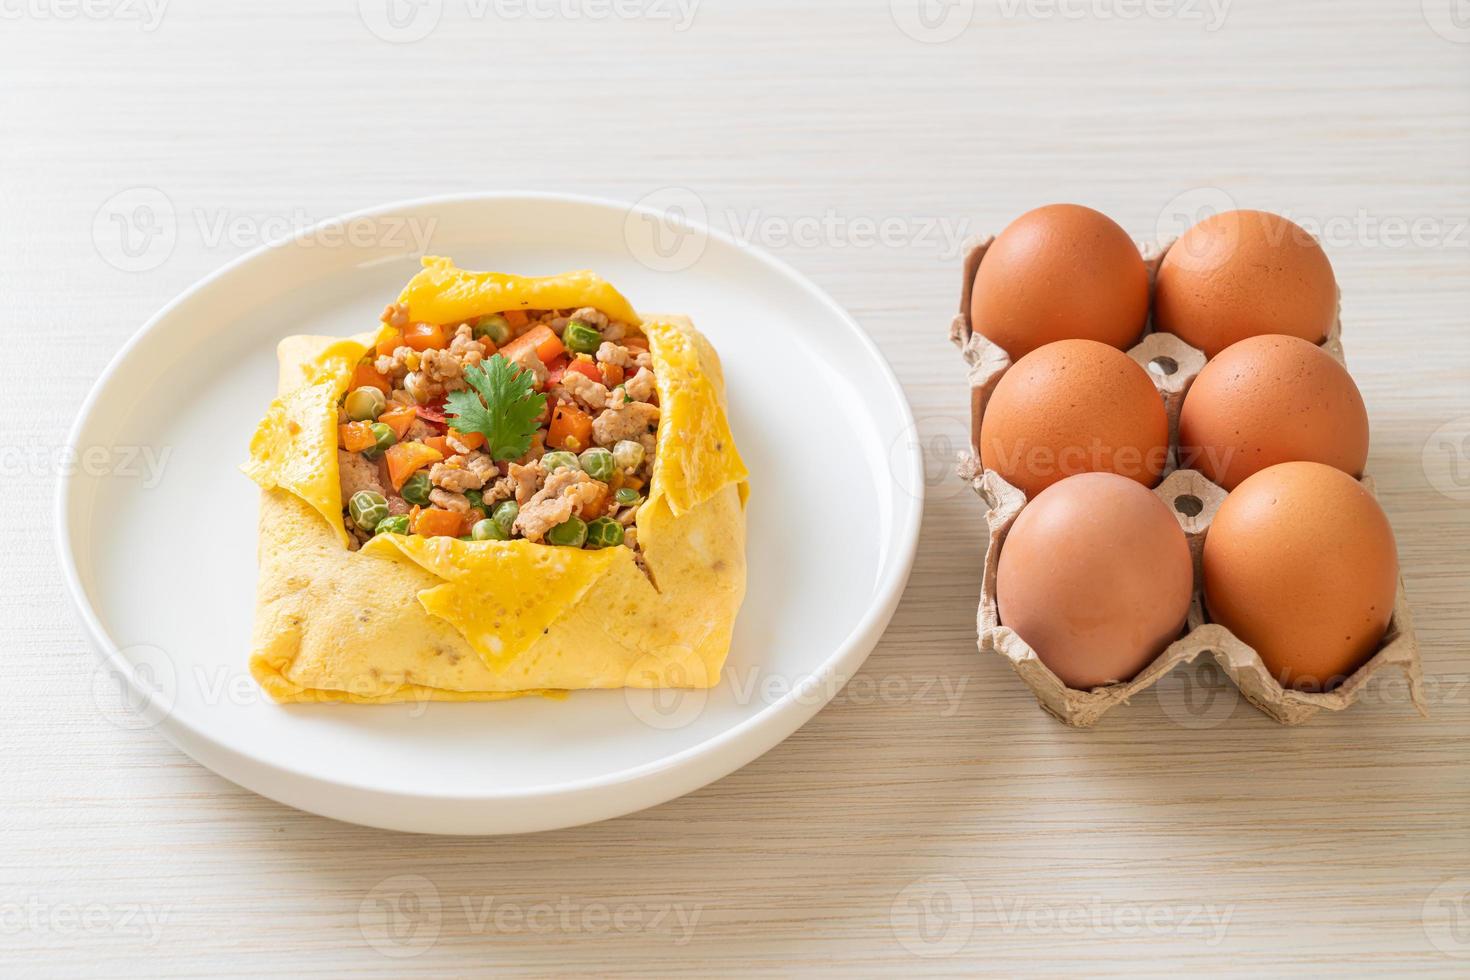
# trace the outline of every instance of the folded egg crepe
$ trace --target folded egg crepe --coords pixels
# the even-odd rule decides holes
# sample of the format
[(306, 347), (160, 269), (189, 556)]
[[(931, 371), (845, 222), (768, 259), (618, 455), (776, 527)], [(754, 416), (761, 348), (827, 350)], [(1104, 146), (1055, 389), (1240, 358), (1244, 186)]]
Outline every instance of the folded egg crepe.
[(429, 258), (372, 331), (353, 338), (290, 336), (279, 345), (280, 388), (253, 437), (244, 470), (261, 488), (258, 594), (250, 672), (270, 697), (282, 702), (472, 701), (597, 688), (706, 688), (718, 682), (745, 587), (744, 537), (747, 472), (729, 430), (720, 361), (710, 344), (683, 315), (639, 315), (609, 284), (589, 272), (537, 278), (462, 271), (447, 259)]

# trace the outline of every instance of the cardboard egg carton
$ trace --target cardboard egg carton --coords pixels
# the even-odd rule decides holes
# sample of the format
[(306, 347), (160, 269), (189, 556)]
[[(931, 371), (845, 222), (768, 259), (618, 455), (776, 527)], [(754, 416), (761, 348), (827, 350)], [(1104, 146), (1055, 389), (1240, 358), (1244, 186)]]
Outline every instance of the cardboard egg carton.
[[(1017, 633), (1000, 623), (996, 595), (996, 573), (1005, 536), (1026, 502), (1025, 495), (994, 472), (983, 469), (978, 453), (980, 425), (988, 400), (1011, 361), (1006, 353), (973, 330), (969, 318), (970, 292), (980, 262), (993, 237), (967, 242), (959, 313), (953, 319), (949, 334), (966, 361), (971, 392), (971, 451), (961, 456), (959, 472), (987, 505), (988, 542), (977, 620), (979, 650), (1005, 656), (1045, 710), (1072, 727), (1092, 727), (1109, 710), (1148, 689), (1177, 666), (1209, 654), (1249, 702), (1281, 724), (1299, 725), (1323, 710), (1340, 711), (1355, 703), (1375, 676), (1391, 668), (1402, 672), (1412, 702), (1420, 714), (1427, 714), (1419, 651), (1401, 577), (1389, 626), (1378, 651), (1341, 684), (1327, 693), (1310, 693), (1282, 687), (1253, 649), (1221, 625), (1208, 622), (1202, 595), (1201, 560), (1205, 535), (1227, 492), (1196, 471), (1177, 469), (1179, 412), (1189, 386), (1207, 362), (1204, 353), (1171, 334), (1153, 332), (1151, 321), (1139, 343), (1126, 353), (1146, 370), (1164, 400), (1169, 423), (1170, 451), (1164, 478), (1154, 491), (1177, 517), (1188, 541), (1194, 568), (1194, 593), (1184, 633), (1133, 679), (1085, 691), (1066, 687)], [(1321, 347), (1344, 364), (1338, 320)], [(1144, 253), (1151, 287), (1167, 246)], [(1372, 479), (1365, 476), (1362, 483), (1372, 493)]]

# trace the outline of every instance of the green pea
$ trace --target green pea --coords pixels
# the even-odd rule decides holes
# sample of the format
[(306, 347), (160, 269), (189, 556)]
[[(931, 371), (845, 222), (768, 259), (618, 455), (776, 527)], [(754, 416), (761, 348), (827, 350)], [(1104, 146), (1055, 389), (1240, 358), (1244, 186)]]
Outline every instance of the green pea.
[(599, 549), (616, 546), (623, 544), (625, 535), (623, 526), (615, 520), (607, 517), (599, 517), (588, 524), (586, 532), (586, 547), (593, 549)]
[(409, 503), (427, 507), (430, 503), (430, 494), (432, 487), (428, 474), (422, 470), (416, 470), (403, 484), (399, 494)]
[(519, 512), (518, 502), (511, 500), (501, 502), (494, 507), (491, 518), (508, 538)]
[(507, 320), (501, 314), (492, 314), (478, 318), (473, 325), (473, 334), (476, 339), (487, 338), (498, 347), (504, 344), (511, 339), (512, 330)]
[(583, 451), (579, 458), (581, 468), (595, 480), (606, 482), (610, 480), (615, 470), (615, 462), (612, 454), (608, 449), (594, 447)]
[(614, 446), (612, 452), (613, 458), (617, 467), (625, 472), (634, 472), (642, 463), (645, 456), (645, 450), (641, 443), (630, 440), (620, 440)]
[(562, 338), (565, 347), (577, 353), (594, 354), (599, 348), (602, 342), (602, 337), (599, 331), (594, 327), (582, 320), (572, 319), (565, 327)]
[(385, 518), (377, 523), (374, 534), (390, 533), (406, 535), (411, 531), (408, 515), (396, 515)]
[(630, 487), (618, 488), (614, 495), (615, 501), (620, 505), (626, 506), (634, 504), (638, 502), (640, 498), (638, 491)]
[(569, 452), (558, 450), (544, 454), (541, 460), (544, 469), (549, 475), (563, 468), (579, 469), (580, 465), (576, 456)]
[(350, 517), (357, 526), (365, 531), (373, 532), (379, 523), (390, 516), (386, 499), (382, 494), (368, 490), (357, 491), (350, 499), (348, 508)]
[(488, 519), (476, 521), (471, 530), (471, 537), (476, 541), (493, 540), (508, 540), (508, 535), (494, 520)]
[(397, 437), (392, 428), (383, 423), (375, 422), (369, 426), (375, 437), (375, 446), (363, 451), (362, 455), (370, 459), (377, 459), (390, 447), (397, 442)]
[(588, 525), (579, 518), (573, 517), (547, 531), (546, 539), (549, 543), (554, 545), (575, 547), (579, 548), (586, 542), (588, 534)]
[(470, 503), (471, 508), (477, 508), (481, 510), (485, 510), (482, 491), (474, 489), (468, 489), (464, 491), (464, 495)]
[(347, 395), (344, 401), (344, 408), (349, 419), (353, 421), (375, 421), (386, 408), (387, 400), (381, 390), (375, 387), (364, 386), (355, 389)]

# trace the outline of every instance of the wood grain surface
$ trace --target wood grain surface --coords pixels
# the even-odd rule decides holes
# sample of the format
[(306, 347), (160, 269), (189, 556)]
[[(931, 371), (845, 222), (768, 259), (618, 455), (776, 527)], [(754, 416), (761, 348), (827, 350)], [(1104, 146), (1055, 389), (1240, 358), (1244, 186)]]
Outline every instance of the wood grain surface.
[[(769, 0), (425, 0), (389, 20), (384, 3), (0, 0), (0, 310), (8, 410), (0, 435), (0, 492), (9, 533), (0, 570), (0, 831), (0, 973), (7, 975), (651, 975), (735, 973), (1364, 973), (1465, 975), (1470, 960), (1470, 344), (1470, 16), (1461, 0), (1108, 0), (798, 3)], [(191, 283), (267, 238), (346, 210), (432, 193), (519, 187), (638, 199), (684, 187), (714, 224), (780, 254), (831, 292), (875, 337), (910, 394), (931, 473), (921, 548), (909, 589), (889, 631), (855, 682), (793, 738), (743, 770), (679, 801), (600, 825), (516, 839), (430, 839), (355, 828), (289, 810), (213, 776), (152, 734), (121, 728), (56, 570), (50, 509), (65, 428), (105, 363), (150, 314)], [(1083, 733), (1045, 717), (1002, 660), (976, 654), (974, 615), (983, 531), (978, 505), (947, 472), (967, 426), (964, 375), (944, 333), (957, 297), (958, 240), (1055, 199), (1098, 206), (1147, 241), (1222, 203), (1282, 210), (1323, 235), (1344, 290), (1344, 346), (1373, 418), (1371, 468), (1397, 535), (1430, 681), (1432, 717), (1421, 720), (1390, 684), (1347, 713), (1284, 730), (1236, 698), (1207, 668), (1185, 672)]]

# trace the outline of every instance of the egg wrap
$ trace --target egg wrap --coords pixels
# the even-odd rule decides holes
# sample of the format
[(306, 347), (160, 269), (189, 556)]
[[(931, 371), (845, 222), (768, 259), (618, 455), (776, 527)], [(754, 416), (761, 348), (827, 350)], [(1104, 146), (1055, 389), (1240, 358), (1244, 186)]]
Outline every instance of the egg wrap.
[(476, 541), (384, 533), (353, 553), (343, 521), (336, 444), (337, 406), (357, 362), (376, 340), (371, 333), (354, 338), (290, 336), (279, 344), (279, 393), (254, 434), (244, 472), (260, 485), (259, 580), (250, 672), (277, 702), (481, 701), (582, 689), (637, 688), (708, 688), (718, 683), (745, 588), (745, 509), (749, 478), (728, 426), (722, 370), (715, 350), (684, 315), (637, 315), (616, 290), (591, 272), (536, 278), (459, 271), (448, 260), (429, 258), (400, 296), (413, 321), (449, 323), (513, 309), (562, 309), (591, 306), (641, 328), (649, 342), (661, 410), (651, 482), (636, 521), (646, 575), (627, 546), (587, 550), (526, 541)]

